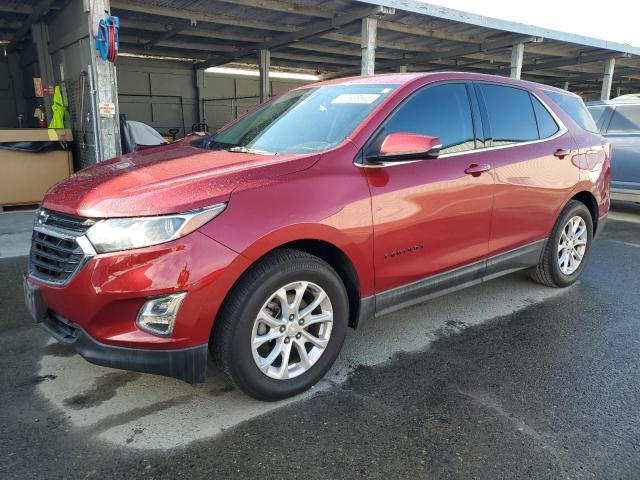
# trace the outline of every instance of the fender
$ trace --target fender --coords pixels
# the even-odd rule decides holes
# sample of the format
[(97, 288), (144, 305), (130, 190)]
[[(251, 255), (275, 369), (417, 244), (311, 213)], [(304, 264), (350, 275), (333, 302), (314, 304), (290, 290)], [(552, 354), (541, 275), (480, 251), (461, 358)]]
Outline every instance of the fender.
[[(584, 153), (580, 153), (572, 157), (572, 163), (579, 168), (580, 174), (580, 180), (571, 191), (562, 204), (555, 213), (556, 218), (572, 198), (583, 192), (589, 193), (595, 201), (596, 205), (596, 214), (597, 220), (608, 214), (610, 205), (609, 188), (611, 174), (610, 173), (610, 153), (607, 154), (608, 145), (601, 148), (593, 148)], [(549, 235), (553, 227), (553, 223), (549, 228)]]
[[(235, 278), (234, 283), (246, 270), (250, 266), (266, 254), (275, 249), (292, 242), (309, 240), (325, 242), (344, 253), (353, 266), (359, 281), (362, 297), (368, 296), (374, 293), (373, 278), (373, 266), (371, 253), (364, 250), (342, 232), (328, 225), (307, 223), (301, 224), (289, 225), (268, 233), (257, 240), (242, 251), (237, 252), (243, 261), (234, 261), (229, 267)], [(221, 243), (218, 239), (213, 239)]]
[[(577, 195), (584, 192), (588, 193), (593, 197), (596, 204), (596, 208), (597, 220), (598, 220), (607, 215), (609, 202), (607, 196), (606, 200), (602, 198), (599, 191), (594, 184), (587, 180), (583, 180), (578, 183), (563, 202), (561, 206), (556, 210), (554, 218), (558, 217), (560, 213), (573, 198)], [(547, 237), (549, 236), (555, 224), (555, 220), (548, 229)], [(603, 214), (602, 203), (606, 202), (607, 207)]]
[[(357, 313), (359, 317), (368, 317), (372, 315), (373, 283), (373, 262), (371, 258), (367, 259), (363, 251), (342, 233), (329, 226), (321, 224), (298, 224), (284, 227), (260, 238), (243, 251), (238, 253), (237, 257), (229, 264), (222, 275), (207, 289), (210, 293), (210, 299), (204, 317), (210, 320), (204, 331), (211, 331), (218, 312), (229, 292), (242, 275), (258, 260), (272, 250), (292, 242), (308, 240), (321, 241), (331, 245), (346, 255), (354, 268), (360, 287), (360, 297), (361, 303)], [(354, 320), (351, 326), (355, 327), (360, 322), (360, 318)]]

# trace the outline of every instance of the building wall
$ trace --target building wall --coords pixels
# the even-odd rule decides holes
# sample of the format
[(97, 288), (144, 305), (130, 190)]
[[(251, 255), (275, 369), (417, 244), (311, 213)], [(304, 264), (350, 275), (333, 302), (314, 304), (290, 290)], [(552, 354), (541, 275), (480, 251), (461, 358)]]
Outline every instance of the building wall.
[(171, 129), (179, 129), (179, 137), (191, 131), (191, 126), (198, 122), (197, 101), (197, 91), (192, 67), (189, 63), (170, 61), (164, 61), (127, 57), (120, 57), (117, 64), (118, 96), (120, 111), (129, 120), (141, 121), (151, 126), (164, 135)]
[[(15, 128), (18, 126), (17, 113), (17, 108), (15, 98), (14, 82), (9, 72), (10, 71), (8, 58), (0, 55), (0, 128)], [(22, 126), (26, 126), (24, 122)]]
[(30, 45), (21, 52), (9, 52), (7, 56), (0, 55), (0, 128), (19, 128), (18, 113), (23, 115), (22, 128), (36, 127), (36, 121), (33, 116), (37, 101), (34, 94), (33, 77), (39, 76), (38, 65), (34, 45)]
[[(198, 106), (198, 90), (193, 66), (185, 62), (167, 61), (128, 57), (121, 57), (117, 63), (118, 95), (121, 114), (126, 115), (127, 119), (140, 121), (150, 125), (164, 135), (171, 129), (179, 129), (179, 138), (191, 131), (193, 124), (199, 123)], [(200, 93), (200, 100), (204, 123), (208, 124), (210, 130), (214, 130), (259, 104), (259, 89), (258, 78), (205, 72)], [(277, 94), (307, 82), (275, 79), (272, 83), (272, 93)]]
[[(51, 62), (51, 80), (47, 80), (42, 73), (44, 83), (51, 82), (60, 86), (67, 105), (69, 114), (65, 126), (72, 129), (75, 142), (73, 146), (75, 169), (81, 169), (96, 162), (96, 151), (93, 122), (94, 120), (89, 73), (92, 69), (91, 65), (93, 52), (89, 36), (88, 19), (82, 0), (72, 0), (65, 4), (64, 8), (47, 17), (46, 24), (49, 41), (47, 47)], [(33, 84), (29, 90), (33, 95)], [(30, 74), (27, 81), (32, 82)]]
[[(211, 130), (218, 129), (233, 119), (238, 117), (259, 104), (259, 81), (258, 77), (252, 77), (213, 73), (205, 73), (204, 83), (201, 95), (204, 109), (204, 116)], [(277, 95), (304, 84), (309, 81), (274, 79), (270, 81), (272, 95)]]

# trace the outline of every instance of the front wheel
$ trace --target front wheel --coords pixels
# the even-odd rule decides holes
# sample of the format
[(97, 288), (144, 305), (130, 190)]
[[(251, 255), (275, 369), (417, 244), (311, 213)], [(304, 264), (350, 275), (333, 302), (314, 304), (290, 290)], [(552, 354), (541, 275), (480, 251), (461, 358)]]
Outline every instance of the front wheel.
[(216, 363), (232, 382), (246, 393), (260, 400), (275, 400), (292, 396), (309, 388), (321, 379), (334, 362), (342, 346), (348, 322), (348, 302), (344, 285), (335, 270), (320, 258), (296, 250), (282, 249), (270, 253), (249, 269), (234, 288), (225, 302), (216, 321), (211, 348)]
[(572, 199), (561, 213), (547, 242), (539, 264), (532, 270), (531, 275), (536, 282), (552, 287), (567, 287), (576, 281), (584, 269), (591, 249), (593, 237), (593, 221), (589, 210), (584, 204)]

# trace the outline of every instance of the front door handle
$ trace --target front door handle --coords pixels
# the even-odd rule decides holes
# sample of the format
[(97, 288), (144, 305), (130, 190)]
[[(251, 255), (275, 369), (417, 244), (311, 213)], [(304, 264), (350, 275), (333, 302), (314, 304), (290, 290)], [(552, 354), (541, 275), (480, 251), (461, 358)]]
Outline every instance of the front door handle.
[(570, 155), (573, 152), (570, 150), (562, 149), (558, 149), (552, 154), (556, 157), (560, 159), (562, 159), (566, 156)]
[(487, 172), (491, 169), (491, 165), (487, 164), (478, 164), (472, 163), (474, 164), (469, 165), (464, 171), (465, 174), (469, 174), (475, 177), (476, 177), (480, 176), (483, 172)]

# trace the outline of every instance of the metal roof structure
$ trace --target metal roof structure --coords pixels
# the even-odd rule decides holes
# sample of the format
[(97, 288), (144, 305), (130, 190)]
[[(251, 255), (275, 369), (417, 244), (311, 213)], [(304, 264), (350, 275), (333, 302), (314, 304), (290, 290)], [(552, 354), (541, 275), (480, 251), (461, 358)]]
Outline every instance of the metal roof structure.
[[(604, 72), (612, 73), (612, 87), (622, 93), (640, 92), (640, 48), (552, 30), (470, 14), (412, 0), (111, 0), (112, 14), (120, 16), (121, 26), (121, 53), (179, 58), (191, 61), (199, 68), (227, 65), (239, 66), (256, 65), (260, 51), (270, 51), (270, 68), (315, 73), (327, 78), (361, 73), (362, 53), (366, 46), (375, 48), (375, 73), (403, 70), (414, 71), (455, 70), (508, 76), (512, 71), (514, 54), (520, 48), (521, 78), (561, 87), (568, 85), (570, 90), (592, 97), (600, 93)], [(55, 0), (26, 1), (0, 0), (0, 37), (16, 46), (28, 33), (28, 23), (58, 4)], [(377, 26), (367, 45), (363, 44), (363, 19), (374, 18)]]

